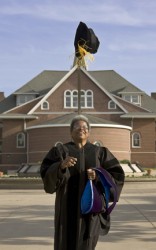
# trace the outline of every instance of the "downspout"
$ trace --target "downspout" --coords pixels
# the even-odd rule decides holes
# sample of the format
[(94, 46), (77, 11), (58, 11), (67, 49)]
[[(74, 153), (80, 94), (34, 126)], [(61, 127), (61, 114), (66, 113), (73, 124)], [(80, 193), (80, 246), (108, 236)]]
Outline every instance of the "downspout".
[(26, 132), (27, 138), (26, 136), (27, 142), (27, 146), (26, 159), (26, 163), (29, 164), (29, 135), (27, 131)]
[(131, 151), (132, 145), (132, 140), (133, 126), (133, 120), (134, 118), (132, 116), (131, 122), (132, 132), (131, 130), (130, 137), (130, 161), (131, 163), (132, 153), (132, 149)]
[(29, 136), (26, 125), (26, 121), (24, 118), (24, 130), (26, 134), (26, 163), (29, 164)]
[(155, 120), (155, 166), (156, 164), (156, 118)]

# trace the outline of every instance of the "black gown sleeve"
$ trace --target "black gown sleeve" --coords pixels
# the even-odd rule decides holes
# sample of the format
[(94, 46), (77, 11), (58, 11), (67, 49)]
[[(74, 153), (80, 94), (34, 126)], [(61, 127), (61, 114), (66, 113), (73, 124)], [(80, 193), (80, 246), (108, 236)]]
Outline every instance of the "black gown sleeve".
[(44, 187), (45, 192), (49, 193), (53, 193), (57, 191), (60, 186), (64, 184), (69, 177), (69, 173), (68, 169), (66, 169), (62, 171), (60, 167), (60, 165), (63, 159), (63, 157), (61, 153), (57, 147), (53, 147), (48, 153), (43, 160), (41, 165), (40, 172), (41, 177), (43, 181)]

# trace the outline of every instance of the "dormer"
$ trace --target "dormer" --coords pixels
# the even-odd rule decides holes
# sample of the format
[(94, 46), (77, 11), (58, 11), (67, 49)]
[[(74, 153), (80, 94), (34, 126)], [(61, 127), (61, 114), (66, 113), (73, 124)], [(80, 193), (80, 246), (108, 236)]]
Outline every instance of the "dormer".
[(135, 93), (125, 93), (123, 94), (122, 92), (122, 98), (127, 101), (139, 106), (141, 106), (141, 94)]
[(16, 97), (16, 106), (19, 106), (32, 100), (39, 96), (38, 93), (33, 92), (29, 93), (16, 93), (18, 92), (15, 93)]

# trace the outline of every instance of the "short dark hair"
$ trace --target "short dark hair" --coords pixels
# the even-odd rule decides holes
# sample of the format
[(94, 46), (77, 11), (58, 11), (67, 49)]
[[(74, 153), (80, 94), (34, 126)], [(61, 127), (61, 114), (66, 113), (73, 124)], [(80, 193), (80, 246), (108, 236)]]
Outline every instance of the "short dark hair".
[(71, 122), (70, 127), (70, 131), (72, 131), (74, 126), (77, 121), (82, 121), (86, 122), (86, 123), (88, 127), (89, 132), (91, 128), (89, 122), (89, 121), (87, 117), (83, 115), (78, 115), (74, 117)]

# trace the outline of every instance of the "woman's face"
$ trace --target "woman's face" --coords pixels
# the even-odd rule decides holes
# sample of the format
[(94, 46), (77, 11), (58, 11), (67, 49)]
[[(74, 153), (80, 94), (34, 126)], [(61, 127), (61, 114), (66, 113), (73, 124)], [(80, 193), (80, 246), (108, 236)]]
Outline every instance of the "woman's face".
[(89, 136), (89, 129), (87, 123), (84, 121), (80, 121), (82, 120), (75, 122), (74, 127), (73, 125), (73, 130), (71, 131), (71, 135), (74, 141), (77, 142), (86, 142)]

